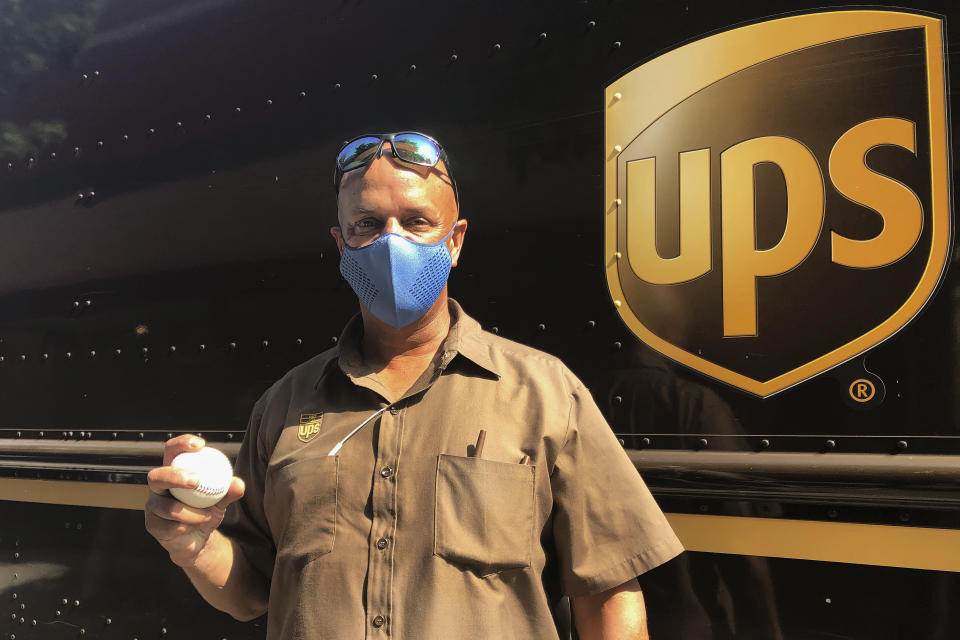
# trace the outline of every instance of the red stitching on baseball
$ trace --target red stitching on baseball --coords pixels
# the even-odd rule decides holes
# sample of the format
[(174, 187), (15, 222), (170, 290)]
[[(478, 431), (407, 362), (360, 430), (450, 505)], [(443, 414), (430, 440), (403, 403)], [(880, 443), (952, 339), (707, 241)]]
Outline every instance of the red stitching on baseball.
[(193, 490), (203, 494), (211, 495), (219, 493), (226, 490), (225, 488), (221, 488), (213, 487), (203, 484), (201, 484)]

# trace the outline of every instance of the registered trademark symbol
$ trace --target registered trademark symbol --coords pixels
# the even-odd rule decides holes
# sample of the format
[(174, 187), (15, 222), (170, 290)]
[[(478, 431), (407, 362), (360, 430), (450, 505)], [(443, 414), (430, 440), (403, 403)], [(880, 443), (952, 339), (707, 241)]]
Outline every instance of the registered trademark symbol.
[(876, 391), (875, 385), (869, 380), (861, 378), (853, 381), (850, 385), (848, 390), (851, 398), (857, 402), (864, 403), (869, 401), (874, 398)]

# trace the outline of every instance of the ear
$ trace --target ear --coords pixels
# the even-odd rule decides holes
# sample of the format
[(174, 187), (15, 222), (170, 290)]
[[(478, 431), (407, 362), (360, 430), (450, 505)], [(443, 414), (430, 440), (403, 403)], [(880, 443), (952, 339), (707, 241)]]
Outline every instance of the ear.
[(342, 231), (339, 226), (334, 226), (330, 228), (330, 232), (336, 243), (340, 254), (344, 253), (343, 252), (343, 242)]
[(447, 242), (447, 246), (450, 251), (452, 263), (452, 267), (457, 267), (459, 256), (461, 252), (468, 224), (467, 219), (459, 219), (455, 224), (451, 235)]

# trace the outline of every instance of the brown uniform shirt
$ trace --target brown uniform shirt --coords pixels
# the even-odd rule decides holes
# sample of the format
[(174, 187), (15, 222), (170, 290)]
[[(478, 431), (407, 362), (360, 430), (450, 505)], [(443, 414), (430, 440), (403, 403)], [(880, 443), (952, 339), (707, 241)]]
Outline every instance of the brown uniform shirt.
[[(247, 559), (271, 581), (268, 617), (268, 640), (383, 638), (418, 640), (445, 638), (557, 639), (551, 604), (561, 595), (580, 596), (615, 587), (679, 554), (681, 545), (584, 386), (558, 359), (486, 332), (451, 299), (452, 326), (436, 360), (403, 397), (391, 398), (374, 373), (364, 370), (358, 351), (363, 325), (359, 315), (348, 324), (337, 346), (294, 368), (265, 392), (254, 408), (235, 469), (247, 486), (245, 498), (230, 507), (221, 531), (238, 542)], [(336, 456), (327, 453), (375, 411), (391, 407), (346, 441)], [(488, 431), (481, 458), (469, 457), (480, 429)], [(533, 459), (529, 465), (518, 464), (525, 453)]]

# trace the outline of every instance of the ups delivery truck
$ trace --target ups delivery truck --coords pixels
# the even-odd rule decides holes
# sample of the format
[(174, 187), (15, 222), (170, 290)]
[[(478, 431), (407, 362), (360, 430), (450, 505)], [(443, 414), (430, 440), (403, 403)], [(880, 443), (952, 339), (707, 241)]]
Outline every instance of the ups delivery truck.
[[(653, 639), (954, 639), (960, 637), (960, 374), (960, 293), (954, 269), (949, 21), (960, 16), (954, 3), (918, 0), (910, 6), (823, 6), (818, 3), (588, 0), (449, 2), (194, 0), (1, 0), (0, 19), (0, 637), (13, 639), (254, 639), (265, 637), (265, 619), (241, 623), (207, 605), (144, 529), (147, 470), (159, 464), (166, 439), (190, 432), (235, 457), (255, 399), (289, 368), (330, 347), (357, 306), (327, 228), (334, 224), (333, 159), (345, 139), (367, 132), (418, 130), (442, 139), (455, 165), (470, 239), (449, 291), (487, 330), (557, 355), (584, 381), (687, 549), (681, 556), (641, 577)], [(560, 634), (572, 638), (568, 607), (556, 604)]]

